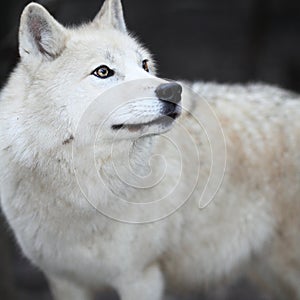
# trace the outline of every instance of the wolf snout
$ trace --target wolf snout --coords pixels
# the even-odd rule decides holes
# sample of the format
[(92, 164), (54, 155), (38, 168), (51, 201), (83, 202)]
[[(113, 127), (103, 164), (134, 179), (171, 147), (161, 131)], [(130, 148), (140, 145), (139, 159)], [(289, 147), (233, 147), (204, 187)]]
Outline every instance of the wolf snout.
[(160, 100), (176, 103), (176, 104), (180, 102), (181, 98), (182, 88), (178, 83), (172, 82), (170, 83), (161, 84), (156, 88), (155, 92), (157, 96)]

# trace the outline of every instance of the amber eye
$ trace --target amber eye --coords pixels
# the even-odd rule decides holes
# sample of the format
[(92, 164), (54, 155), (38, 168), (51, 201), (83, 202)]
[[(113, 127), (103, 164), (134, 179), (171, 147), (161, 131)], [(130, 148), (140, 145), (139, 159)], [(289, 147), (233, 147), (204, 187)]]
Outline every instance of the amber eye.
[(114, 71), (109, 68), (109, 67), (105, 65), (102, 65), (98, 67), (92, 72), (92, 75), (95, 75), (96, 77), (104, 79), (110, 77), (114, 75)]
[(143, 68), (146, 72), (149, 72), (148, 59), (144, 59), (146, 60), (143, 60), (142, 64)]

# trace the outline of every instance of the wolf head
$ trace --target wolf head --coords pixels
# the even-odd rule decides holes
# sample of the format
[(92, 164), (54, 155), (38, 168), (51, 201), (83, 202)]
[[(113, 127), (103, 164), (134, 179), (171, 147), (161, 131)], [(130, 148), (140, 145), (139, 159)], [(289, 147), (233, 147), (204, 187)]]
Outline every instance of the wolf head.
[[(155, 76), (155, 64), (149, 52), (127, 32), (120, 0), (106, 0), (101, 9), (92, 22), (73, 28), (66, 28), (57, 22), (41, 5), (34, 3), (29, 4), (22, 13), (19, 34), (19, 49), (21, 60), (19, 65), (26, 85), (26, 108), (36, 119), (40, 118), (39, 123), (42, 128), (44, 124), (57, 124), (53, 129), (55, 138), (49, 137), (50, 141), (57, 140), (61, 145), (68, 136), (72, 136), (83, 114), (97, 97), (103, 105), (97, 111), (98, 122), (105, 120), (102, 130), (103, 136), (107, 138), (118, 133), (118, 138), (122, 139), (135, 138), (140, 135), (159, 134), (168, 130), (172, 127), (173, 120), (179, 116), (180, 112), (181, 86), (174, 82), (169, 82)], [(126, 83), (138, 80), (135, 85), (131, 83), (131, 95), (126, 97)], [(105, 93), (122, 84), (122, 88), (113, 89), (114, 92)]]

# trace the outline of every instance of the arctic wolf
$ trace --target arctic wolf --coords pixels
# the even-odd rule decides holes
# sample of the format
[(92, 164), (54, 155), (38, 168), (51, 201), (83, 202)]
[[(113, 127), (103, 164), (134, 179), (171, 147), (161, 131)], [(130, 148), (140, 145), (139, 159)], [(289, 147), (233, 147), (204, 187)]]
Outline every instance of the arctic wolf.
[(231, 86), (213, 84), (195, 83), (188, 86), (156, 77), (154, 62), (149, 52), (127, 33), (120, 0), (107, 0), (93, 22), (74, 28), (66, 28), (60, 24), (40, 5), (32, 3), (25, 8), (21, 18), (19, 34), (20, 61), (1, 93), (0, 138), (0, 187), (2, 208), (25, 255), (44, 272), (48, 278), (55, 300), (91, 300), (94, 292), (103, 287), (110, 287), (116, 290), (122, 300), (161, 300), (168, 291), (206, 288), (232, 274), (243, 272), (261, 283), (281, 299), (300, 299), (300, 199), (300, 102), (299, 96), (277, 88), (263, 85)]

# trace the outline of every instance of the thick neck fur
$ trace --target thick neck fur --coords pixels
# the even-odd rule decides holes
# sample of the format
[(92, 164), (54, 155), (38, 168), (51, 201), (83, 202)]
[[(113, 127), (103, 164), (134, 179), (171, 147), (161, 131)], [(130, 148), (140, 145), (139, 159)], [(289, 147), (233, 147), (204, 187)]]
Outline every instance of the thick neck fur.
[(137, 191), (136, 188), (145, 185), (147, 180), (147, 176), (149, 172), (149, 162), (153, 147), (153, 137), (142, 137), (135, 140), (126, 140), (116, 141), (112, 144), (103, 142), (103, 144), (93, 147), (93, 149), (85, 147), (79, 149), (73, 157), (74, 176), (81, 191), (92, 206), (96, 207), (106, 205), (110, 206), (115, 202), (111, 199), (121, 199), (129, 202)]
[(149, 160), (151, 156), (153, 145), (153, 137), (142, 137), (133, 141), (131, 140), (125, 140), (113, 143), (113, 144), (103, 148), (101, 145), (101, 152), (96, 153), (96, 157), (95, 162), (99, 162), (99, 173), (104, 183), (110, 190), (113, 194), (125, 196), (123, 191), (133, 191), (135, 184), (142, 184), (143, 179), (149, 171)]

